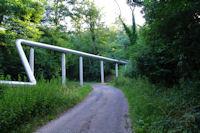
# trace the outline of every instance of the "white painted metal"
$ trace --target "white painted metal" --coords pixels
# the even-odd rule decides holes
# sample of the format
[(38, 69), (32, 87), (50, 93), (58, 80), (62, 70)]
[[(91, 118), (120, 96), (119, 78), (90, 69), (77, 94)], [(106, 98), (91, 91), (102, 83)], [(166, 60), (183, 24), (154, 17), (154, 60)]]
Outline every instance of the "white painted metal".
[(101, 71), (101, 83), (104, 83), (104, 65), (102, 60), (100, 61), (100, 65), (101, 69), (100, 67)]
[(118, 63), (122, 64), (126, 64), (128, 62), (123, 61), (110, 58), (105, 57), (92, 54), (87, 53), (74, 50), (61, 47), (57, 46), (55, 46), (47, 44), (36, 42), (26, 40), (20, 39), (18, 39), (22, 42), (20, 43), (31, 46), (39, 47), (53, 50), (58, 51), (63, 53), (67, 53), (65, 52), (78, 55), (82, 56), (91, 57), (89, 58), (94, 58), (102, 60), (105, 60)]
[[(63, 85), (65, 85), (66, 75), (65, 58), (65, 52), (78, 55), (80, 55), (82, 59), (82, 56), (98, 59), (101, 60), (101, 82), (104, 83), (104, 77), (103, 60), (104, 60), (117, 63), (120, 64), (127, 64), (127, 62), (110, 58), (105, 57), (91, 54), (74, 50), (69, 49), (61, 47), (51, 45), (47, 44), (30, 41), (21, 39), (17, 39), (15, 43), (16, 47), (17, 50), (21, 59), (27, 75), (30, 82), (9, 81), (4, 81), (0, 80), (0, 84), (20, 85), (36, 85), (36, 80), (33, 73), (34, 73), (34, 48), (32, 47), (39, 47), (54, 50), (60, 52), (62, 52), (62, 77), (63, 77), (62, 81)], [(30, 53), (30, 58), (29, 56), (30, 65), (25, 54), (22, 47), (22, 44), (31, 46)], [(81, 82), (83, 82), (82, 80)], [(81, 63), (80, 64), (81, 66)], [(80, 73), (81, 75), (81, 72)]]
[(116, 77), (118, 77), (118, 64), (116, 63), (115, 65)]
[(34, 48), (32, 47), (30, 47), (30, 51), (29, 62), (31, 69), (34, 75)]
[(66, 60), (65, 53), (62, 53), (62, 85), (65, 86), (66, 78)]
[(21, 41), (23, 41), (19, 39), (18, 41), (17, 39), (15, 43), (16, 47), (16, 48), (22, 61), (22, 63), (25, 69), (27, 75), (30, 82), (26, 82), (14, 81), (0, 81), (0, 84), (4, 84), (17, 85), (36, 85), (36, 80), (31, 69), (28, 61), (21, 45)]
[(80, 78), (80, 85), (83, 86), (83, 59), (81, 55), (79, 58), (79, 72), (80, 76), (79, 74)]

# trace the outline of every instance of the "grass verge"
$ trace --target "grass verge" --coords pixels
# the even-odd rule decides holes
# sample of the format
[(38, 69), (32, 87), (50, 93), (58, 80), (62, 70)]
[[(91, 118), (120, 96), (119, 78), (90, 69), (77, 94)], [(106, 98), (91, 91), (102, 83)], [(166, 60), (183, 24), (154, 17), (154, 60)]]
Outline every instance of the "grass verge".
[(138, 78), (140, 79), (133, 79), (122, 77), (120, 77), (115, 79), (114, 83), (116, 87), (120, 88), (124, 93), (127, 98), (129, 103), (130, 113), (130, 117), (132, 121), (132, 128), (135, 133), (200, 133), (200, 98), (199, 83), (186, 84), (179, 87), (168, 88), (168, 89), (153, 85), (146, 79)]
[(67, 82), (67, 87), (62, 87), (60, 83), (61, 83), (61, 79), (54, 79), (50, 81), (40, 80), (36, 86), (19, 86), (15, 87), (5, 86), (0, 86), (0, 133), (7, 133), (9, 132), (14, 133), (28, 133), (33, 131), (40, 126), (46, 124), (50, 120), (54, 119), (60, 114), (66, 110), (73, 107), (84, 99), (91, 92), (92, 88), (91, 86), (84, 86), (79, 88), (77, 83), (71, 82)]

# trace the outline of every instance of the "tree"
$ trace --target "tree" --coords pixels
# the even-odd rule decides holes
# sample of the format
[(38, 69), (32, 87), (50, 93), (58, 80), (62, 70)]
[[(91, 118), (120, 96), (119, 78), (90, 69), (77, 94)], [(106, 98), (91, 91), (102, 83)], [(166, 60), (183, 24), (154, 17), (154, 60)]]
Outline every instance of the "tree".
[(146, 0), (127, 0), (127, 4), (132, 5), (133, 6), (137, 4), (139, 6), (141, 6), (144, 2)]
[(67, 19), (72, 16), (72, 12), (71, 14), (72, 9), (76, 6), (76, 0), (50, 0), (46, 2), (45, 11), (45, 15), (44, 13), (43, 18), (42, 20), (43, 24), (50, 27), (55, 27), (53, 28), (61, 30), (66, 31), (67, 29)]
[(136, 30), (135, 18), (134, 13), (134, 9), (137, 4), (133, 3), (130, 4), (130, 1), (127, 1), (127, 3), (129, 6), (132, 13), (132, 24), (131, 28), (128, 27), (123, 20), (121, 16), (121, 10), (119, 5), (116, 0), (115, 1), (119, 8), (120, 13), (119, 18), (119, 19), (121, 22), (127, 35), (128, 36), (130, 41), (130, 45), (134, 45), (136, 42), (137, 37)]
[(43, 9), (43, 8), (40, 2), (38, 2), (31, 0), (24, 1), (22, 0), (18, 1), (14, 0), (1, 0), (0, 7), (1, 12), (0, 15), (0, 27), (2, 27), (6, 29), (6, 30), (3, 34), (1, 31), (1, 45), (7, 45), (11, 43), (8, 43), (9, 40), (17, 38), (25, 38), (23, 37), (30, 38), (39, 38), (40, 33), (37, 27), (37, 25), (40, 21), (42, 17)]
[(146, 22), (147, 27), (143, 33), (145, 44), (143, 45), (148, 45), (149, 47), (148, 51), (144, 52), (141, 56), (137, 58), (138, 67), (142, 74), (146, 75), (152, 81), (158, 83), (163, 83), (168, 86), (173, 85), (178, 83), (180, 79), (189, 80), (189, 81), (199, 79), (200, 70), (196, 66), (200, 66), (200, 61), (199, 46), (200, 42), (199, 38), (200, 34), (200, 16), (199, 18), (200, 11), (199, 9), (200, 5), (200, 1), (190, 0), (168, 1), (147, 0), (143, 3), (144, 7), (143, 12), (144, 10)]
[[(80, 6), (75, 9), (74, 10), (74, 16), (72, 17), (72, 21), (75, 27), (81, 31), (80, 26), (85, 27), (86, 31), (88, 29), (90, 32), (91, 38), (93, 45), (93, 54), (98, 54), (97, 50), (96, 46), (97, 47), (96, 41), (97, 37), (97, 31), (102, 28), (103, 28), (103, 24), (101, 20), (101, 17), (100, 10), (95, 6), (94, 1), (91, 1), (87, 0), (79, 3)], [(87, 26), (84, 26), (85, 25)]]
[(19, 73), (25, 73), (23, 68), (22, 67), (18, 67), (16, 70), (16, 66), (22, 66), (17, 53), (16, 52), (14, 45), (15, 40), (19, 38), (24, 38), (32, 40), (37, 40), (40, 36), (42, 32), (39, 31), (38, 24), (39, 24), (42, 17), (42, 14), (44, 10), (42, 3), (41, 5), (42, 0), (38, 1), (32, 0), (1, 0), (0, 3), (0, 27), (2, 27), (6, 30), (0, 30), (0, 53), (2, 53), (2, 58), (1, 62), (2, 68), (1, 67), (2, 74), (6, 75), (8, 74), (13, 75), (14, 78), (17, 78)]
[[(45, 79), (50, 79), (53, 77), (59, 77), (61, 73), (61, 55), (60, 53), (55, 51), (37, 48), (36, 47), (35, 54), (38, 56), (35, 56), (35, 68), (38, 68), (35, 70), (35, 74), (37, 78), (40, 78), (42, 73)], [(71, 48), (71, 46), (74, 45), (70, 43), (70, 39), (68, 33), (66, 32), (64, 32), (54, 28), (55, 27), (47, 27), (49, 28), (44, 27), (40, 27), (40, 29), (43, 33), (39, 39), (37, 40), (40, 42), (63, 47), (67, 48)], [(67, 58), (66, 64), (66, 68), (68, 67), (69, 55), (70, 54), (66, 54)]]

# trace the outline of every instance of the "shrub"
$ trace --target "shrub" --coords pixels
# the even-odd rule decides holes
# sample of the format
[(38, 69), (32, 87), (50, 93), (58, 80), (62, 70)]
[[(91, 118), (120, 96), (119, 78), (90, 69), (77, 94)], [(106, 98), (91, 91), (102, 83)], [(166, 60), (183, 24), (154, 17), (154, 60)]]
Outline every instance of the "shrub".
[(10, 130), (14, 129), (20, 125), (25, 123), (25, 122), (29, 121), (36, 116), (44, 116), (50, 113), (55, 111), (57, 107), (65, 107), (65, 109), (67, 109), (73, 106), (79, 102), (91, 91), (91, 87), (87, 86), (77, 90), (77, 86), (68, 88), (64, 88), (60, 85), (61, 81), (59, 80), (54, 79), (50, 81), (51, 82), (42, 80), (38, 82), (39, 83), (35, 86), (30, 87), (26, 86), (14, 87), (10, 87), (6, 86), (9, 88), (3, 90), (1, 99), (0, 100), (0, 129), (1, 133), (5, 132), (9, 132)]
[(161, 86), (151, 84), (148, 80), (144, 78), (132, 79), (121, 77), (115, 79), (115, 85), (121, 88), (127, 98), (129, 103), (130, 113), (130, 117), (132, 120), (132, 127), (135, 133), (195, 133), (199, 132), (200, 126), (200, 103), (199, 82), (182, 83), (179, 87), (175, 86), (171, 88), (165, 89)]

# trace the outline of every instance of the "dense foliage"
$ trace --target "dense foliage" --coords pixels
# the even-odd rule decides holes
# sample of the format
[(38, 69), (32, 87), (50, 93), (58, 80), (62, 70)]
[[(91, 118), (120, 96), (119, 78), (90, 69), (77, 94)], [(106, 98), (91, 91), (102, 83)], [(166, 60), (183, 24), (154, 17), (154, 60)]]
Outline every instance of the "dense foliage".
[(200, 123), (199, 103), (200, 99), (200, 93), (197, 87), (198, 83), (186, 84), (182, 84), (181, 89), (176, 88), (178, 87), (171, 88), (167, 91), (160, 86), (156, 86), (151, 83), (146, 79), (142, 78), (134, 79), (124, 77), (120, 77), (115, 79), (115, 85), (120, 88), (121, 88), (128, 100), (130, 109), (130, 117), (132, 120), (132, 128), (135, 133), (199, 133)]
[[(120, 59), (125, 57), (123, 50), (128, 39), (122, 30), (117, 27), (106, 27), (102, 20), (102, 15), (99, 9), (95, 5), (93, 1), (88, 0), (84, 1), (74, 0), (53, 0), (45, 1), (41, 0), (39, 1), (31, 0), (25, 1), (21, 0), (17, 1), (9, 0), (2, 0), (0, 3), (0, 8), (1, 12), (0, 15), (1, 19), (0, 26), (0, 75), (5, 75), (3, 76), (11, 75), (12, 80), (17, 80), (19, 76), (23, 79), (26, 77), (24, 69), (22, 66), (20, 59), (14, 45), (15, 40), (19, 38), (36, 41), (68, 48), (82, 51), (94, 54)], [(42, 74), (45, 79), (50, 79), (53, 77), (58, 77), (61, 72), (61, 54), (53, 51), (37, 48), (35, 48), (35, 74), (38, 79)], [(100, 65), (99, 61), (87, 58), (84, 58), (84, 79), (89, 80), (100, 80)], [(67, 78), (77, 80), (79, 76), (79, 64), (78, 66), (79, 61), (78, 57), (67, 53)], [(108, 63), (105, 63), (105, 75), (109, 74), (114, 66)], [(27, 57), (29, 54), (29, 47), (24, 47)]]
[[(131, 116), (135, 132), (199, 132), (199, 104), (200, 70), (199, 71), (200, 62), (200, 1), (196, 0), (127, 0), (132, 12), (132, 25), (128, 27), (120, 15), (120, 21), (124, 31), (119, 26), (115, 27), (107, 27), (102, 20), (101, 10), (97, 8), (92, 0), (0, 0), (0, 77), (4, 76), (11, 80), (27, 80), (19, 57), (14, 46), (14, 41), (19, 38), (41, 42), (104, 56), (119, 59), (130, 59), (126, 72), (124, 69), (125, 76), (131, 77), (133, 79), (127, 79), (123, 77), (116, 79), (116, 85), (121, 86), (129, 101)], [(29, 114), (34, 115), (33, 104), (42, 98), (35, 94), (31, 98), (36, 101), (31, 101), (28, 97), (33, 90), (28, 89), (26, 90), (17, 88), (16, 92), (9, 90), (2, 90), (0, 106), (4, 113), (0, 118), (7, 120), (1, 122), (0, 128), (5, 127), (4, 131), (24, 119), (30, 119)], [(53, 51), (37, 48), (35, 48), (35, 74), (37, 78), (45, 77), (43, 78), (50, 80), (54, 77), (59, 77), (61, 70), (61, 54)], [(96, 80), (100, 79), (100, 65), (98, 61), (88, 58), (84, 58), (84, 80)], [(70, 79), (78, 79), (78, 67), (79, 60), (77, 55), (66, 54), (67, 58), (66, 64), (67, 68), (67, 77)], [(134, 7), (141, 6), (147, 23), (141, 27), (135, 26)], [(105, 62), (105, 75), (109, 74), (114, 65)], [(20, 101), (20, 103), (14, 102), (3, 104), (2, 99), (9, 102), (6, 96)], [(46, 111), (47, 103), (41, 103), (42, 107), (41, 111)], [(43, 96), (48, 101), (52, 101), (49, 93)], [(23, 46), (27, 56), (29, 53), (29, 47)], [(22, 100), (11, 96), (16, 95), (23, 95)], [(26, 106), (25, 101), (31, 104), (26, 108), (21, 108)], [(54, 94), (56, 102), (58, 92)], [(11, 110), (16, 107), (17, 112)], [(22, 116), (24, 110), (26, 118)], [(38, 91), (44, 89), (40, 86)], [(38, 113), (43, 115), (39, 109)], [(145, 80), (140, 78), (145, 76)], [(5, 112), (5, 108), (10, 111)], [(26, 109), (31, 112), (26, 113)], [(56, 91), (55, 87), (52, 91)]]
[[(91, 0), (23, 0), (0, 0), (0, 80), (3, 80), (6, 76), (5, 80), (12, 80), (27, 81), (26, 75), (15, 47), (15, 40), (20, 38), (49, 44), (63, 47), (109, 57), (119, 59), (126, 57), (123, 50), (128, 41), (128, 39), (123, 30), (117, 27), (106, 27), (102, 20), (102, 15), (100, 11)], [(61, 81), (57, 79), (61, 73), (61, 53), (40, 48), (35, 48), (35, 67), (34, 74), (39, 81), (35, 87), (16, 87), (0, 86), (0, 132), (32, 132), (38, 125), (46, 117), (52, 113), (58, 114), (75, 105), (86, 97), (91, 90), (91, 87), (87, 86), (79, 89), (77, 85), (73, 85), (67, 84), (67, 89), (60, 86)], [(84, 80), (100, 80), (100, 61), (87, 58), (83, 58), (84, 68)], [(79, 57), (71, 54), (66, 54), (67, 78), (75, 80), (79, 78)], [(105, 75), (109, 74), (114, 66), (115, 65), (105, 62)], [(29, 55), (29, 46), (23, 46), (28, 59)], [(36, 124), (32, 124), (37, 117)]]
[[(63, 111), (70, 108), (74, 106), (85, 98), (89, 93), (92, 89), (90, 86), (85, 86), (81, 88), (78, 88), (78, 85), (74, 83), (67, 83), (67, 88), (61, 86), (61, 80), (59, 79), (53, 79), (49, 82), (50, 81), (40, 80), (37, 85), (38, 86), (28, 87), (16, 87), (0, 86), (0, 90), (3, 91), (0, 95), (0, 114), (1, 112), (0, 119), (0, 129), (1, 133), (7, 133), (12, 131), (17, 132), (16, 129), (17, 127), (19, 131), (20, 132), (24, 131), (18, 127), (21, 125), (32, 120), (33, 118), (38, 117), (42, 118), (43, 117), (47, 115), (57, 111), (59, 108), (63, 108), (60, 110)], [(40, 119), (36, 122), (39, 123)], [(32, 126), (32, 130), (34, 129)], [(33, 131), (29, 131), (27, 132), (31, 132)]]
[(17, 38), (29, 38), (30, 40), (39, 38), (41, 34), (41, 32), (37, 26), (41, 19), (42, 18), (43, 8), (42, 4), (39, 2), (34, 1), (30, 0), (25, 1), (21, 0), (20, 1), (12, 0), (1, 0), (0, 3), (0, 33), (0, 51), (1, 55), (0, 60), (0, 75), (5, 74), (3, 75), (11, 74), (13, 78), (17, 78), (17, 75), (22, 73), (23, 74), (24, 72), (23, 68), (19, 67), (17, 71), (16, 70), (16, 66), (22, 66), (21, 65), (21, 63), (18, 57), (18, 55), (15, 51), (14, 43)]
[(122, 89), (129, 101), (131, 117), (132, 119), (132, 127), (136, 133), (199, 133), (200, 113), (200, 93), (199, 95), (200, 87), (200, 80), (199, 76), (200, 72), (198, 68), (200, 64), (200, 16), (200, 1), (192, 0), (128, 0), (129, 5), (134, 6), (138, 5), (142, 6), (144, 15), (146, 21), (145, 25), (137, 29), (137, 39), (136, 43), (132, 44), (128, 47), (131, 62), (128, 66), (125, 75), (131, 77), (131, 79), (123, 77), (120, 77), (115, 80), (115, 85), (120, 87)]
[(171, 86), (178, 83), (181, 80), (199, 80), (199, 71), (198, 67), (200, 62), (199, 58), (200, 40), (199, 38), (200, 34), (200, 16), (199, 18), (200, 11), (199, 9), (200, 5), (200, 1), (190, 1), (186, 0), (174, 1), (159, 1), (155, 0), (151, 1), (147, 0), (143, 3), (143, 12), (145, 13), (146, 25), (139, 29), (138, 36), (138, 40), (134, 46), (130, 47), (131, 55), (132, 65), (133, 69), (132, 76), (134, 76), (138, 74), (147, 76), (152, 82), (165, 84), (167, 86)]

